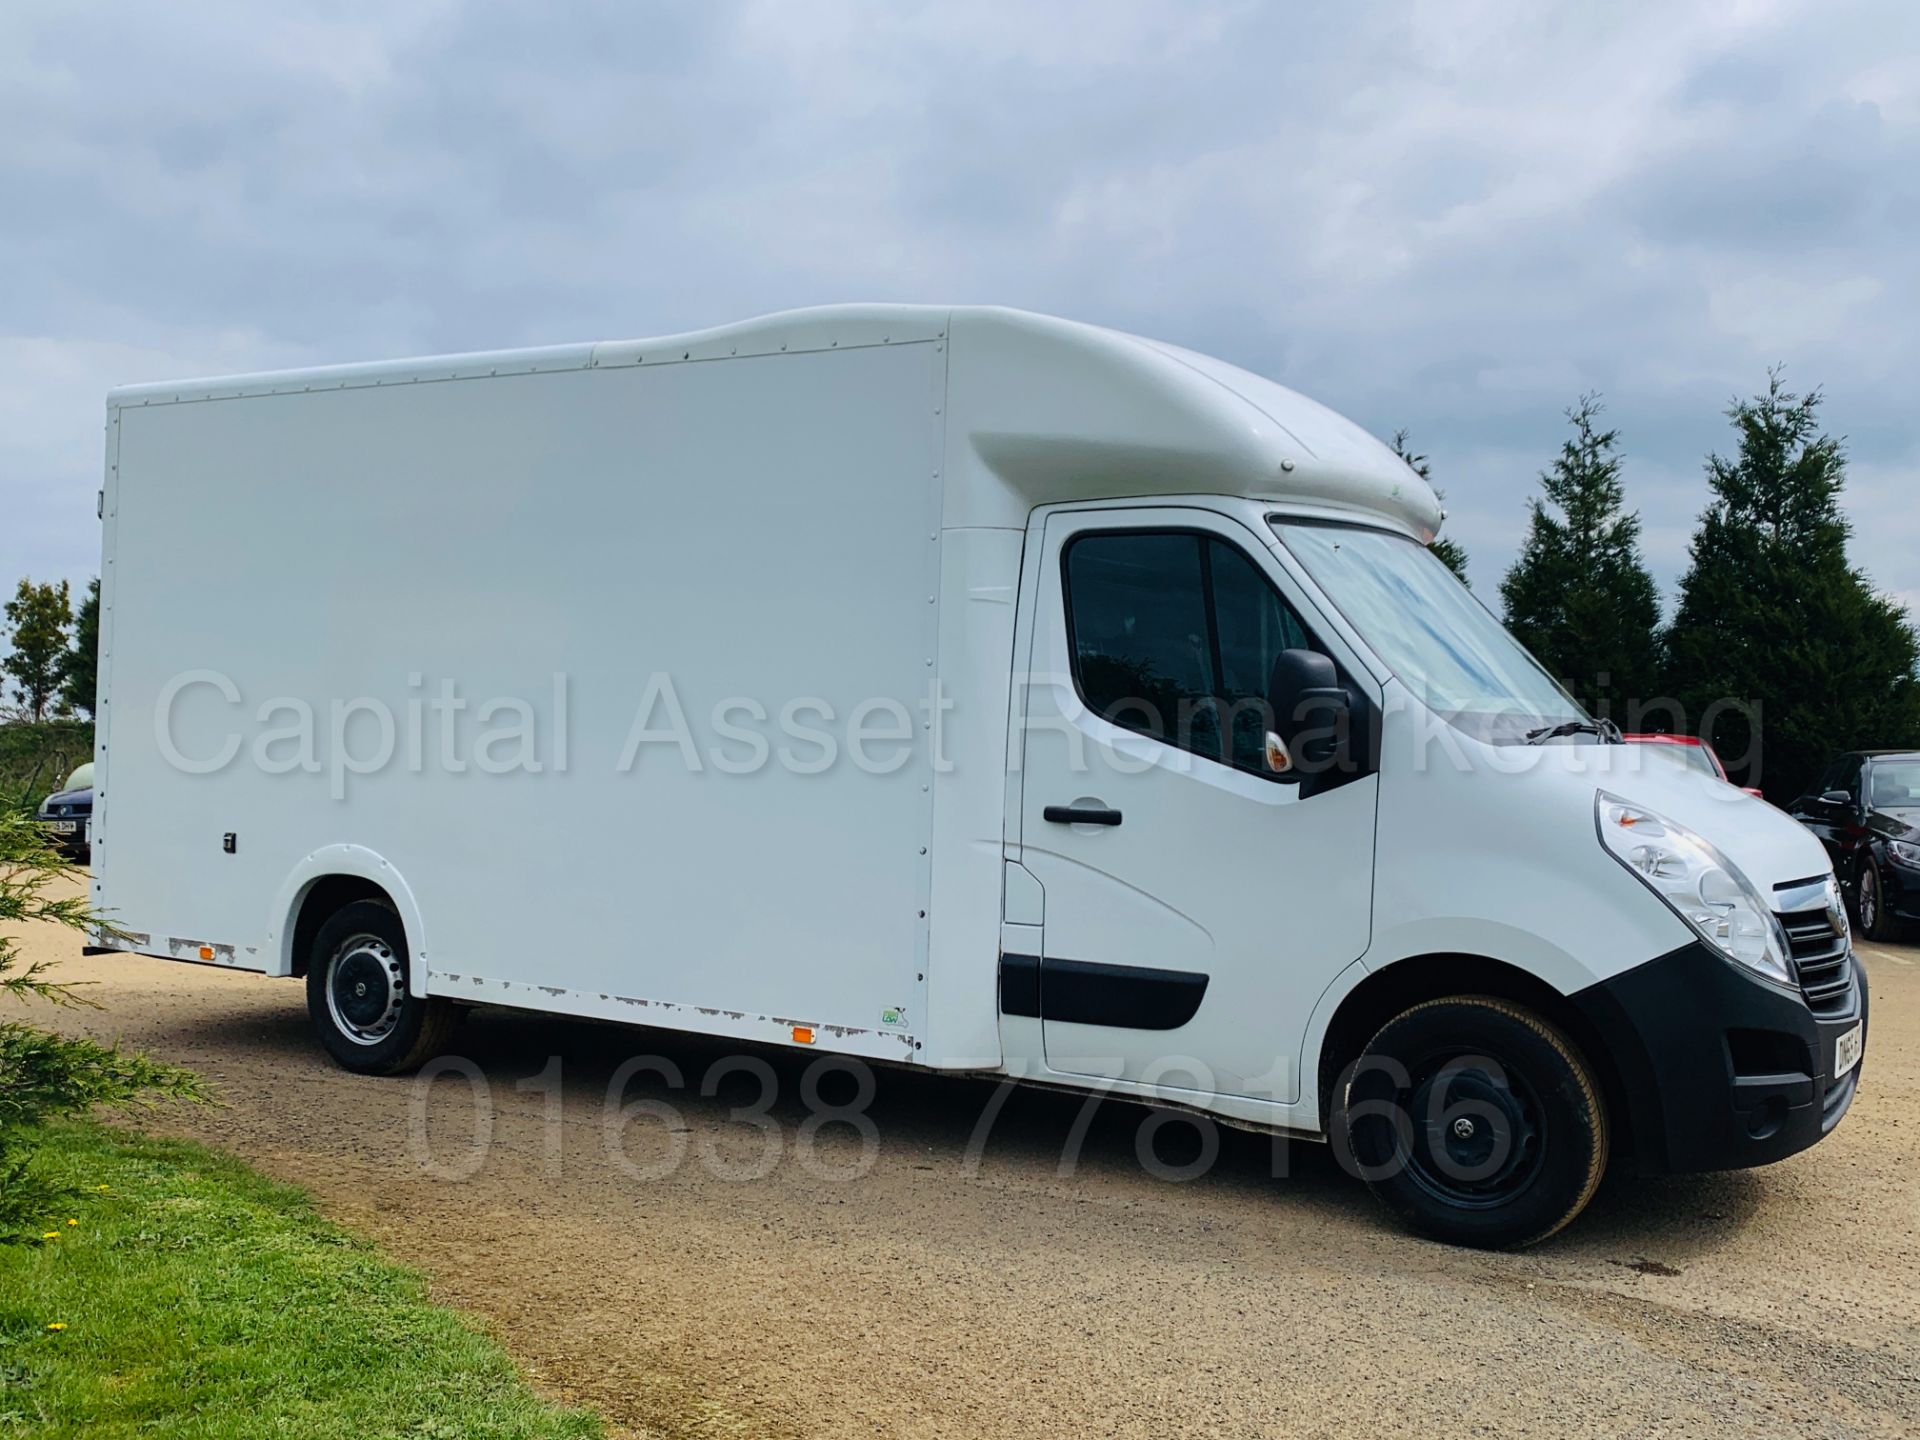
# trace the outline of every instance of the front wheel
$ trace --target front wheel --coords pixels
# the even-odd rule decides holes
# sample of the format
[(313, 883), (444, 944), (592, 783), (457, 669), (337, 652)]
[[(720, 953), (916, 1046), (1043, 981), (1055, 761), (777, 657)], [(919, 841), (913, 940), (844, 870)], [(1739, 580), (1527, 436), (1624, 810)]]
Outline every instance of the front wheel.
[(1864, 862), (1859, 873), (1857, 907), (1862, 937), (1877, 943), (1890, 942), (1896, 938), (1896, 924), (1886, 909), (1877, 872), (1871, 862)]
[(1336, 1141), (1377, 1198), (1413, 1228), (1444, 1242), (1484, 1248), (1518, 1248), (1544, 1240), (1571, 1222), (1590, 1201), (1605, 1170), (1609, 1151), (1607, 1117), (1598, 1082), (1586, 1061), (1560, 1031), (1523, 1006), (1488, 996), (1457, 996), (1416, 1005), (1390, 1021), (1371, 1039), (1348, 1073)]
[(306, 974), (309, 1015), (323, 1047), (340, 1066), (356, 1073), (388, 1075), (411, 1071), (443, 1047), (451, 1034), (456, 1015), (446, 999), (417, 997), (409, 994), (409, 956), (405, 932), (397, 912), (377, 900), (361, 900), (344, 905), (318, 929)]

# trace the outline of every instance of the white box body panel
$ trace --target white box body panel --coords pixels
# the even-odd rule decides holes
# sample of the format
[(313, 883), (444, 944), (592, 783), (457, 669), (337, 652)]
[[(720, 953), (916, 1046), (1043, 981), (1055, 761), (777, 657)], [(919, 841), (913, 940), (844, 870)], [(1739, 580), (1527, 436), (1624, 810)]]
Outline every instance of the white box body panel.
[[(794, 1023), (831, 1029), (833, 1048), (909, 1059), (923, 1011), (933, 798), (927, 730), (865, 744), (879, 765), (850, 764), (849, 720), (881, 736), (924, 707), (938, 636), (940, 469), (945, 346), (903, 342), (712, 362), (571, 368), (445, 381), (383, 383), (116, 408), (120, 459), (107, 538), (111, 605), (97, 898), (162, 954), (202, 941), (227, 963), (286, 973), (287, 911), (316, 852), (347, 845), (405, 892), (417, 983), (436, 993), (780, 1039)], [(263, 732), (297, 725), (297, 710), (259, 711), (283, 696), (312, 706), (318, 772), (266, 773), (255, 754)], [(385, 712), (394, 722), (392, 757), (373, 774), (342, 773), (340, 755), (378, 756)], [(238, 754), (201, 774), (169, 761), (167, 745), (193, 764), (217, 759), (238, 737)], [(306, 758), (296, 737), (264, 750), (270, 766)], [(715, 707), (733, 700), (726, 718), (760, 742), (715, 732)], [(345, 705), (346, 746), (332, 734), (334, 706)], [(530, 718), (532, 756), (513, 735)], [(163, 739), (155, 709), (172, 694)]]

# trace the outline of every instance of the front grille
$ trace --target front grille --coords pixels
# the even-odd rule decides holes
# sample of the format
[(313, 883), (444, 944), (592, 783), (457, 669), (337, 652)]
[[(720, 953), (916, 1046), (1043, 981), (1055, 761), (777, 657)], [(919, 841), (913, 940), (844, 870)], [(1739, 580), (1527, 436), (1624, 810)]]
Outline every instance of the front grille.
[(1849, 1009), (1852, 1003), (1851, 955), (1847, 937), (1835, 933), (1824, 908), (1779, 913), (1799, 982), (1810, 1008), (1817, 1014), (1840, 1014)]

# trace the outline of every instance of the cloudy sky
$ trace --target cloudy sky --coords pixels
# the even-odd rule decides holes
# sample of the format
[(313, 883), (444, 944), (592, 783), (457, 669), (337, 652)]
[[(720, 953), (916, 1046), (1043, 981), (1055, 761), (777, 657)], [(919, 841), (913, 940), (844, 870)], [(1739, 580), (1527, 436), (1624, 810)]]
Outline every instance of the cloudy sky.
[(115, 383), (379, 357), (668, 333), (795, 306), (851, 299), (1000, 302), (1111, 324), (1212, 352), (1310, 393), (1384, 436), (1403, 425), (1432, 460), (1484, 594), (1513, 557), (1530, 493), (1580, 392), (1599, 390), (1623, 438), (1629, 491), (1668, 603), (1705, 490), (1702, 456), (1730, 442), (1722, 411), (1780, 362), (1791, 385), (1825, 387), (1829, 428), (1848, 437), (1856, 561), (1920, 612), (1920, 6), (1907, 1), (1689, 0), (1610, 6), (1486, 0), (1359, 5), (1133, 0), (495, 5), (213, 0), (178, 7), (12, 0), (0, 12), (0, 583), (95, 572), (103, 391)]

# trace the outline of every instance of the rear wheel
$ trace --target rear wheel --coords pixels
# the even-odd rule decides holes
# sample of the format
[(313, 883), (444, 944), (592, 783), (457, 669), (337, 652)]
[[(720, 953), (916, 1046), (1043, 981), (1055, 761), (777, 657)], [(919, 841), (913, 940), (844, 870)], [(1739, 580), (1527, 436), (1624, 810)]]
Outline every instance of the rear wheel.
[(1491, 996), (1457, 996), (1417, 1005), (1388, 1022), (1369, 1042), (1349, 1073), (1337, 1137), (1376, 1197), (1414, 1229), (1449, 1243), (1488, 1248), (1515, 1248), (1543, 1241), (1570, 1222), (1589, 1203), (1605, 1170), (1609, 1148), (1607, 1119), (1597, 1078), (1572, 1043), (1544, 1019), (1521, 1006)]
[(309, 1013), (322, 1045), (340, 1066), (359, 1073), (389, 1075), (411, 1071), (445, 1046), (457, 1017), (445, 999), (419, 997), (409, 994), (409, 954), (401, 919), (390, 906), (375, 900), (359, 900), (342, 907), (321, 926), (314, 939), (306, 976)]

